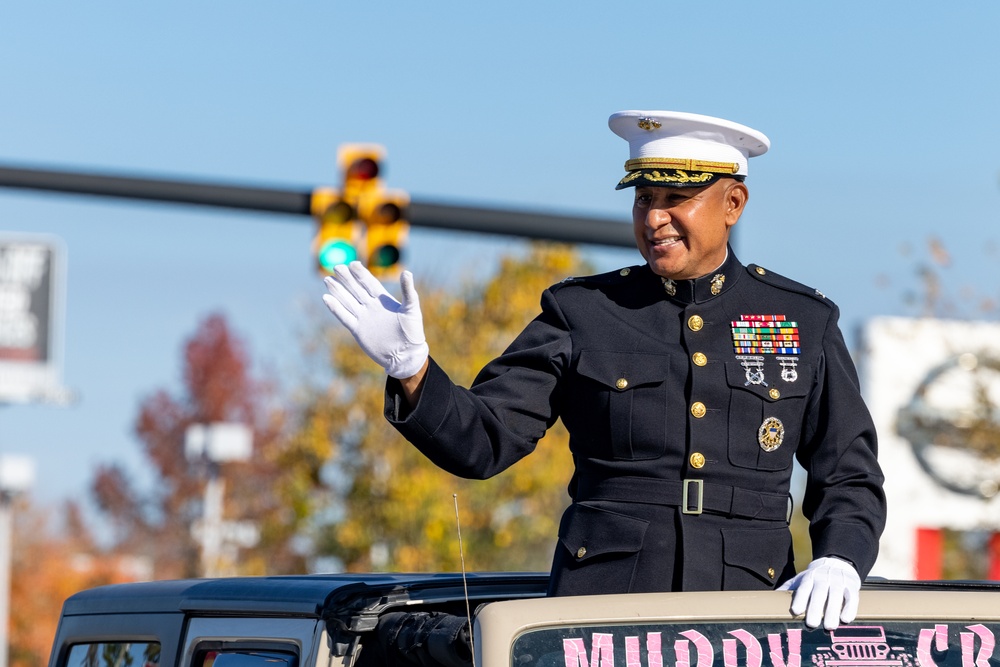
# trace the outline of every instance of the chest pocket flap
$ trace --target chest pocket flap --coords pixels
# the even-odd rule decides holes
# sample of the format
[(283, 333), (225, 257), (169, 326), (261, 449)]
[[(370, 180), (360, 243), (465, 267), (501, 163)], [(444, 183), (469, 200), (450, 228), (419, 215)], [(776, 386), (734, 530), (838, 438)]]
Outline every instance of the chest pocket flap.
[(652, 459), (662, 455), (666, 444), (667, 402), (670, 355), (596, 350), (581, 350), (577, 368), (579, 374), (596, 382), (598, 386), (583, 382), (579, 383), (580, 409), (585, 411), (580, 420), (595, 442), (593, 455), (607, 458), (607, 443), (610, 442), (611, 456), (617, 460), (635, 460)]
[(626, 391), (635, 387), (658, 384), (664, 382), (669, 374), (669, 355), (629, 352), (617, 352), (597, 350), (581, 350), (577, 368), (578, 373), (617, 391)]

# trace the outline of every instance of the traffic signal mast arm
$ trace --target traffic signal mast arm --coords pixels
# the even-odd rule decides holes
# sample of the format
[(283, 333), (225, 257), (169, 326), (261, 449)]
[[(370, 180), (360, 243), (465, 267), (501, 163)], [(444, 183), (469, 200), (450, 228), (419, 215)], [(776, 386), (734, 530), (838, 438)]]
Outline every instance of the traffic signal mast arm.
[(635, 249), (635, 241), (631, 225), (622, 220), (562, 215), (494, 208), (473, 207), (413, 200), (409, 206), (409, 222), (413, 226), (514, 236), (540, 240), (601, 245)]
[[(308, 192), (284, 189), (164, 179), (140, 178), (115, 175), (0, 166), (0, 187), (207, 206), (298, 215), (305, 220), (313, 215), (312, 201), (315, 194), (330, 189), (322, 188)], [(631, 226), (624, 220), (604, 219), (479, 207), (459, 206), (411, 199), (407, 219), (411, 226), (493, 234), (563, 242), (634, 248)]]
[(0, 187), (4, 187), (142, 200), (305, 215), (309, 215), (311, 194), (291, 190), (164, 179), (139, 178), (116, 175), (32, 169), (0, 166)]

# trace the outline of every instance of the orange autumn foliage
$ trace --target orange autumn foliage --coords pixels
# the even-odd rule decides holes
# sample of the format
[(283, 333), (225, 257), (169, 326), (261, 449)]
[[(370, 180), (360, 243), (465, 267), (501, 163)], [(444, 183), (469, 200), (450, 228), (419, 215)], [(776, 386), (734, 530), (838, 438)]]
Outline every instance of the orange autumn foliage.
[(82, 528), (76, 506), (70, 503), (63, 508), (63, 529), (53, 525), (52, 512), (33, 508), (23, 500), (14, 504), (14, 516), (9, 638), (10, 642), (9, 664), (13, 667), (43, 667), (47, 664), (63, 601), (77, 591), (102, 585), (143, 579), (147, 571), (143, 563), (129, 558), (114, 557), (100, 553)]

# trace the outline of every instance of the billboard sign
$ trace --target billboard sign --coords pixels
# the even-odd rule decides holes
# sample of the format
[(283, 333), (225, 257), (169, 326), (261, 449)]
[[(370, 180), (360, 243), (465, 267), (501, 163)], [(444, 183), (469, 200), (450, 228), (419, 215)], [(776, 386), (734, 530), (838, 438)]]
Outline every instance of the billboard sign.
[(61, 384), (61, 327), (63, 319), (63, 266), (61, 245), (51, 237), (8, 236), (0, 234), (0, 402), (62, 402), (66, 393)]

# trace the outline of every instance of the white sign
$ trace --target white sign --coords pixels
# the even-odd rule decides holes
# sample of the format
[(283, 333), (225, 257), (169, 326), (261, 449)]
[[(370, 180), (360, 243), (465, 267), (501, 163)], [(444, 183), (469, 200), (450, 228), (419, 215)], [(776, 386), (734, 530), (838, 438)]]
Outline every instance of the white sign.
[(252, 456), (253, 440), (253, 431), (245, 424), (219, 422), (208, 424), (193, 424), (187, 428), (185, 436), (185, 457), (192, 460), (204, 457), (213, 462), (238, 461), (248, 460)]
[(0, 494), (11, 495), (29, 490), (35, 481), (35, 464), (33, 459), (22, 455), (0, 454)]

